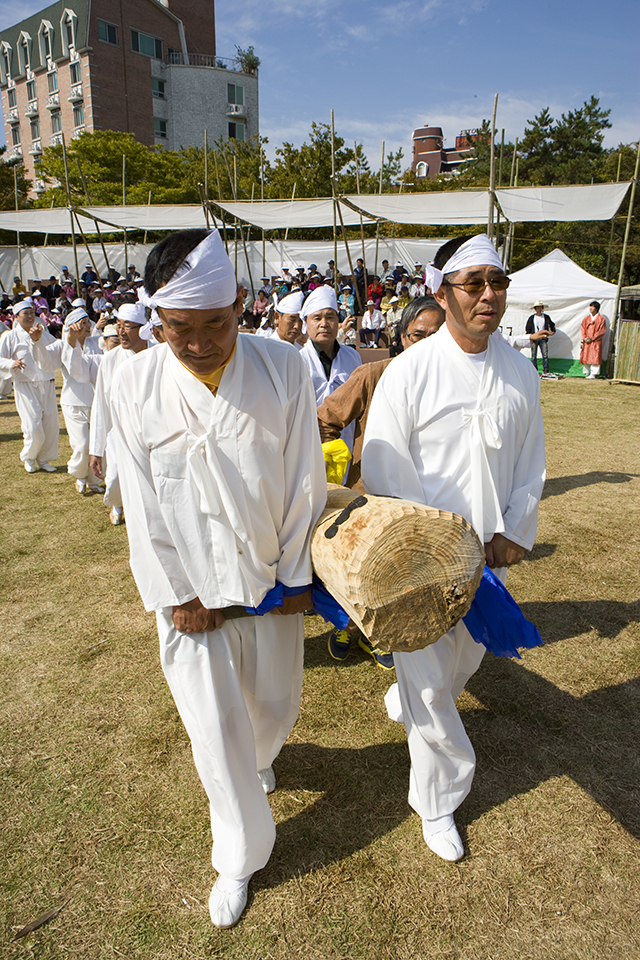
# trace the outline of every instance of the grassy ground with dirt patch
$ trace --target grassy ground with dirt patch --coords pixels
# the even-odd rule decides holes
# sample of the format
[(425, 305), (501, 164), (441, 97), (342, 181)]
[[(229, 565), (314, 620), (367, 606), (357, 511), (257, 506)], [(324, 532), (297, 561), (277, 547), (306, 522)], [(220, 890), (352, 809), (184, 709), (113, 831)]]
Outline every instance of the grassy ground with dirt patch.
[[(226, 932), (213, 929), (206, 909), (212, 873), (207, 803), (193, 766), (189, 745), (159, 667), (154, 619), (142, 609), (128, 566), (126, 530), (112, 527), (99, 496), (78, 496), (67, 473), (26, 475), (18, 459), (22, 439), (12, 400), (0, 400), (2, 613), (0, 719), (2, 828), (0, 941), (6, 958), (173, 960), (222, 957), (237, 960), (298, 957), (361, 960), (516, 960), (615, 960), (640, 957), (640, 587), (640, 389), (567, 380), (541, 384), (549, 466), (536, 547), (509, 576), (509, 587), (546, 642), (519, 661), (486, 658), (458, 702), (479, 759), (473, 791), (456, 816), (469, 855), (457, 865), (445, 864), (425, 848), (419, 820), (407, 805), (408, 756), (403, 728), (387, 719), (382, 699), (391, 678), (358, 651), (338, 667), (326, 652), (327, 626), (318, 618), (307, 618), (306, 666), (301, 715), (275, 766), (279, 787), (270, 799), (279, 834), (271, 862), (251, 883), (249, 910), (236, 928)], [(19, 928), (45, 911), (67, 903), (57, 919), (16, 943), (12, 939)], [(65, 434), (61, 435), (61, 464), (69, 455)]]

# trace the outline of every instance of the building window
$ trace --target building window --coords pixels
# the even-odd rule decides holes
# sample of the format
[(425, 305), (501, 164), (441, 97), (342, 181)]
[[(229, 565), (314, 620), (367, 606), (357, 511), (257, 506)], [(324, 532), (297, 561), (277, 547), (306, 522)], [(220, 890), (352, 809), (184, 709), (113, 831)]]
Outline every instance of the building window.
[(36, 100), (36, 82), (32, 80), (27, 82), (26, 86), (27, 92), (27, 97), (29, 102)]
[(229, 104), (244, 105), (244, 87), (235, 84), (229, 83), (227, 85), (227, 101)]
[(100, 20), (97, 21), (98, 36), (99, 40), (114, 45), (118, 45), (117, 27), (116, 25)]
[(428, 164), (425, 162), (418, 162), (416, 169), (416, 176), (419, 178), (427, 176), (428, 170)]
[(61, 132), (62, 128), (61, 117), (60, 111), (55, 111), (51, 113), (51, 129), (53, 134)]
[(19, 42), (18, 50), (19, 52), (19, 62), (22, 73), (26, 73), (30, 68), (30, 45), (26, 35), (23, 34)]
[(7, 43), (2, 43), (2, 52), (0, 60), (0, 80), (4, 85), (11, 76), (10, 53), (11, 48)]
[(154, 136), (165, 139), (167, 138), (167, 124), (166, 120), (159, 118), (154, 118)]
[(75, 62), (70, 65), (70, 76), (71, 84), (74, 85), (81, 83), (81, 70), (79, 62)]
[(133, 51), (138, 52), (147, 56), (159, 59), (163, 59), (162, 44), (162, 40), (145, 34), (132, 29), (131, 31), (132, 47)]
[(32, 119), (30, 123), (30, 131), (32, 140), (38, 140), (40, 137), (40, 127), (38, 119)]
[(52, 71), (47, 74), (48, 83), (48, 87), (49, 93), (53, 93), (58, 92), (58, 80), (57, 71)]
[(19, 124), (11, 127), (12, 144), (15, 146), (20, 145), (21, 141), (20, 130)]
[(60, 22), (62, 44), (63, 50), (63, 55), (66, 57), (70, 56), (71, 50), (76, 47), (77, 16), (72, 9), (66, 8), (63, 12)]
[(15, 88), (10, 88), (7, 93), (8, 103), (9, 108), (15, 108), (17, 105), (17, 97)]
[(73, 109), (73, 113), (74, 127), (84, 126), (85, 122), (84, 108), (83, 104), (76, 104)]
[(152, 78), (151, 82), (152, 84), (152, 96), (155, 98), (165, 99), (165, 81), (160, 80), (156, 78)]
[(235, 139), (239, 141), (245, 141), (245, 125), (241, 123), (229, 122), (228, 126), (230, 139)]
[(74, 37), (73, 24), (71, 20), (67, 19), (65, 26), (67, 46), (70, 48), (74, 46)]

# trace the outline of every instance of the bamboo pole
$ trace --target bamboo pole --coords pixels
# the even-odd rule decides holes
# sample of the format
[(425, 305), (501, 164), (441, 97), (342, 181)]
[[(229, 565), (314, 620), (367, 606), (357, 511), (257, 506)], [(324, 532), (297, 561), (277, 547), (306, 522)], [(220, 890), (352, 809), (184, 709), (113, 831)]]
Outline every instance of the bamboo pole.
[[(339, 216), (343, 238), (346, 250), (347, 257), (352, 278), (354, 278), (354, 274), (353, 266), (344, 224), (339, 201), (336, 201), (337, 207), (337, 211)], [(360, 307), (362, 307), (357, 284), (354, 279), (355, 291), (357, 300)], [(334, 196), (336, 196), (336, 191), (335, 182), (332, 177)], [(360, 315), (364, 316), (364, 310), (360, 309)]]
[[(254, 301), (256, 297), (251, 268), (247, 247), (245, 242), (244, 231), (242, 225), (236, 218), (234, 228), (235, 252), (235, 268), (237, 277), (237, 235), (235, 232), (239, 225), (241, 240), (245, 256), (252, 294)], [(232, 187), (234, 197), (234, 201), (237, 201), (237, 166), (235, 152), (233, 157), (234, 163), (234, 176), (232, 181), (226, 154), (223, 150), (223, 155)]]
[[(500, 154), (497, 184), (498, 189), (500, 189), (502, 182), (503, 159), (504, 149), (504, 137), (505, 131), (502, 127), (501, 136)], [(496, 251), (499, 247), (500, 239), (500, 216), (501, 212), (498, 204), (496, 204), (497, 219), (496, 220)]]
[(494, 240), (494, 215), (495, 193), (495, 130), (498, 98), (498, 94), (495, 94), (491, 129), (490, 148), (490, 161), (489, 210), (487, 234), (490, 240)]
[(208, 133), (206, 127), (204, 129), (204, 186), (205, 198), (208, 202), (209, 196), (209, 189), (208, 166)]
[[(364, 283), (363, 290), (363, 296), (366, 304), (368, 285), (368, 277), (366, 265), (365, 247), (365, 243), (362, 212), (360, 214), (360, 225), (363, 267), (363, 279)], [(354, 141), (356, 172), (357, 192), (360, 196), (360, 189), (359, 166), (357, 151), (357, 143)]]
[(338, 277), (337, 254), (337, 205), (335, 185), (335, 139), (334, 112), (331, 108), (331, 158), (332, 172), (331, 176), (333, 207), (333, 231), (334, 253), (334, 289), (337, 299), (338, 293)]
[[(44, 243), (42, 248), (46, 249), (48, 242), (48, 231), (45, 235)], [(53, 210), (55, 203), (55, 196), (52, 200), (50, 209)]]
[(73, 212), (84, 244), (86, 248), (90, 261), (99, 283), (100, 283), (100, 289), (104, 295), (104, 290), (101, 282), (100, 281), (100, 276), (94, 259), (81, 224), (80, 217), (75, 209)]
[[(294, 182), (293, 190), (292, 193), (291, 204), (293, 204), (295, 197), (297, 185), (297, 182)], [(286, 228), (285, 233), (284, 241), (286, 242), (288, 237), (289, 227), (289, 223)]]
[[(375, 264), (374, 271), (376, 275), (378, 272), (379, 241), (380, 222), (378, 218), (376, 225), (376, 237), (375, 260)], [(383, 173), (385, 154), (385, 142), (383, 139), (382, 144), (382, 155), (380, 172), (379, 183), (379, 195), (382, 195)]]
[(613, 364), (614, 370), (614, 380), (617, 367), (617, 356), (618, 312), (625, 268), (628, 243), (630, 234), (632, 217), (637, 183), (640, 169), (640, 137), (639, 137), (633, 178), (632, 183), (624, 238), (620, 264), (619, 276), (613, 315), (609, 354), (607, 369), (608, 376)]
[[(219, 174), (217, 158), (217, 151), (214, 151), (214, 159), (216, 176), (218, 199), (220, 201), (222, 200), (220, 179)], [(223, 238), (226, 251), (228, 255), (228, 242), (225, 218), (224, 217), (224, 211), (221, 210), (220, 214), (223, 228)]]
[[(260, 170), (261, 192), (261, 200), (264, 201), (264, 174), (263, 151), (262, 141), (260, 144)], [(262, 229), (262, 255), (263, 277), (266, 273), (266, 259), (265, 236), (264, 226)]]
[[(123, 206), (126, 206), (126, 154), (123, 154), (122, 179)], [(123, 233), (124, 235), (124, 247), (125, 269), (125, 276), (128, 276), (128, 253), (127, 230), (125, 226)]]
[[(610, 275), (610, 269), (612, 249), (614, 237), (615, 223), (615, 218), (616, 214), (615, 213), (611, 219), (611, 227), (606, 269), (605, 279), (608, 283)], [(619, 182), (621, 167), (622, 151), (619, 151), (618, 162), (616, 182)]]
[[(16, 230), (16, 237), (18, 256), (18, 262), (20, 281), (22, 284), (22, 259), (20, 237), (20, 231)], [(19, 197), (17, 177), (17, 163), (13, 166), (14, 182), (15, 206), (16, 213), (19, 209)]]
[(76, 296), (79, 297), (80, 293), (80, 277), (77, 252), (77, 248), (75, 236), (75, 230), (73, 218), (73, 210), (71, 200), (70, 186), (65, 138), (64, 133), (61, 134), (63, 153), (63, 157), (68, 207), (70, 218), (71, 231), (75, 265), (76, 271)]
[[(102, 250), (107, 270), (107, 275), (109, 280), (112, 281), (111, 270), (105, 246), (103, 240), (99, 224), (96, 220), (95, 223), (96, 230)], [(91, 208), (92, 204), (87, 185), (82, 169), (79, 158), (76, 156), (76, 162), (83, 186), (83, 187), (88, 204)], [(146, 231), (145, 233), (145, 243), (146, 241)]]
[[(147, 235), (148, 231), (145, 229), (144, 235), (143, 238), (143, 245), (146, 245), (147, 241)], [(148, 198), (148, 205), (150, 208), (151, 204), (152, 190), (150, 188)]]

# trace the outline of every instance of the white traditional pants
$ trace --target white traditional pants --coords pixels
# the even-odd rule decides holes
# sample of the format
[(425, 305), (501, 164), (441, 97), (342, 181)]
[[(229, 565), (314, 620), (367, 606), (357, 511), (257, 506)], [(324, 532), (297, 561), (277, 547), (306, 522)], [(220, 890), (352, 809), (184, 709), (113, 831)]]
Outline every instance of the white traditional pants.
[(58, 460), (58, 450), (59, 423), (54, 380), (44, 381), (16, 381), (14, 383), (15, 404), (21, 421), (24, 443), (20, 457), (22, 461), (37, 461), (48, 462)]
[(270, 767), (298, 717), (302, 685), (304, 624), (302, 615), (286, 616), (273, 615), (228, 621), (218, 630), (197, 634), (181, 634), (173, 625), (170, 607), (157, 612), (162, 667), (191, 743), (196, 768), (209, 799), (213, 840), (212, 865), (227, 878), (240, 879), (266, 866), (275, 841), (275, 827), (269, 804), (256, 771)]
[(91, 407), (61, 404), (69, 441), (72, 451), (72, 455), (67, 464), (69, 474), (77, 479), (85, 480), (92, 485), (99, 485), (100, 481), (89, 468), (89, 444)]
[(600, 371), (600, 364), (583, 364), (583, 371), (585, 377), (595, 377), (599, 375)]
[(104, 502), (106, 506), (122, 508), (122, 500), (116, 460), (116, 452), (113, 431), (107, 433), (105, 454), (106, 456), (105, 487)]
[(10, 396), (13, 389), (13, 378), (9, 375), (3, 378), (0, 377), (0, 399), (6, 398)]
[[(394, 716), (393, 705), (395, 691), (393, 686), (386, 697), (391, 718), (403, 722), (406, 730), (411, 762), (408, 803), (422, 818), (431, 820), (453, 813), (470, 792), (476, 765), (475, 752), (456, 707), (456, 701), (471, 676), (478, 670), (486, 649), (483, 644), (475, 642), (461, 620), (455, 627), (433, 644), (411, 653), (393, 653), (402, 718)], [(506, 578), (506, 567), (492, 571), (504, 582)]]

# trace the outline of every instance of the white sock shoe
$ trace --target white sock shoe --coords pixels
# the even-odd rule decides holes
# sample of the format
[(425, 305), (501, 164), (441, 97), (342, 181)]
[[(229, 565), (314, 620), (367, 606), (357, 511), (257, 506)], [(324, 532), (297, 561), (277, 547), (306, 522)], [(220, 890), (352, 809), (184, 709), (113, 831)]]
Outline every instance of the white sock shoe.
[(258, 771), (258, 775), (265, 794), (270, 794), (276, 789), (276, 781), (275, 774), (272, 767), (270, 767), (265, 769)]
[(42, 470), (49, 473), (57, 472), (54, 465), (47, 461), (37, 461), (39, 467)]
[(229, 879), (220, 875), (211, 892), (209, 899), (209, 908), (211, 919), (214, 925), (220, 928), (228, 928), (237, 923), (246, 906), (248, 895), (248, 885), (252, 875), (240, 880)]
[(432, 820), (423, 819), (423, 837), (428, 847), (437, 855), (443, 859), (452, 862), (460, 860), (464, 855), (464, 847), (454, 822), (452, 814)]

